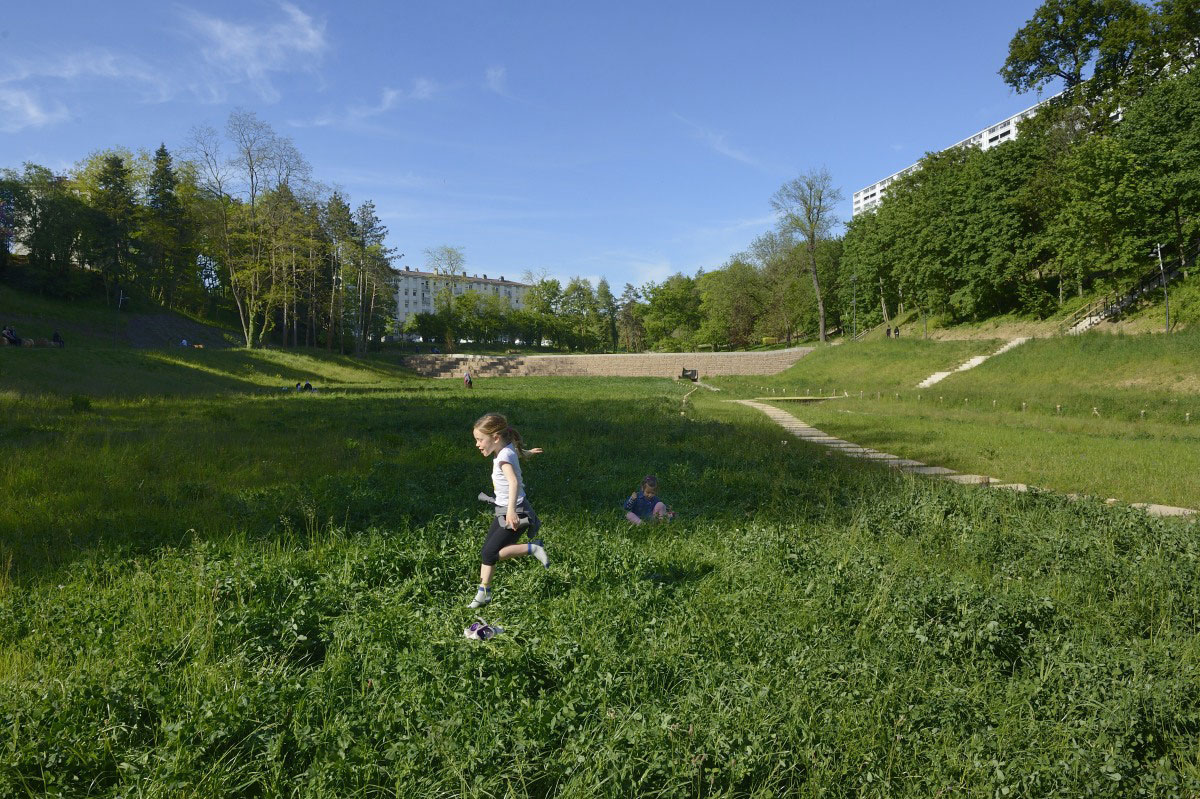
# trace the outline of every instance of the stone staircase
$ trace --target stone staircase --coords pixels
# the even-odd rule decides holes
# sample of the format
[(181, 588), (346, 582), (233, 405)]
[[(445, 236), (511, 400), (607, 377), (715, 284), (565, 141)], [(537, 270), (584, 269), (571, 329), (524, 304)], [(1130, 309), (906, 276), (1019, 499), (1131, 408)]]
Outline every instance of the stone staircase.
[(974, 356), (953, 370), (936, 372), (917, 384), (917, 388), (928, 388), (953, 374), (974, 368), (990, 358), (1004, 353), (1027, 341), (1030, 337), (1018, 337), (1009, 341), (996, 351), (988, 355)]
[(1107, 295), (1078, 310), (1062, 324), (1061, 333), (1068, 335), (1078, 335), (1105, 321), (1116, 317), (1151, 293), (1162, 290), (1164, 283), (1169, 283), (1185, 271), (1188, 265), (1194, 265), (1200, 249), (1184, 258), (1184, 264), (1176, 263), (1168, 267), (1162, 266), (1149, 272), (1131, 288), (1121, 294), (1113, 294)]

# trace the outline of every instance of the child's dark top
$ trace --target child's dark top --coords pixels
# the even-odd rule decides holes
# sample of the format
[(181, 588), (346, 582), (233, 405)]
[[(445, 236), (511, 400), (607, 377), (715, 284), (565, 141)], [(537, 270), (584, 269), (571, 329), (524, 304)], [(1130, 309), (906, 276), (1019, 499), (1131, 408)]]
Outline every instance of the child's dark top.
[(643, 520), (648, 519), (652, 516), (654, 508), (659, 502), (665, 502), (660, 496), (646, 497), (640, 489), (636, 495), (627, 499), (624, 504), (624, 509), (633, 513)]

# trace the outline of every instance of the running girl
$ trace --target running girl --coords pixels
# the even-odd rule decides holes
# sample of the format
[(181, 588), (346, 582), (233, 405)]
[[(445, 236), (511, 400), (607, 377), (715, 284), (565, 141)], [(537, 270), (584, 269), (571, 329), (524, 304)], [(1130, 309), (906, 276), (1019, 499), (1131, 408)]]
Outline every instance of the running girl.
[[(492, 596), (490, 585), (494, 567), (498, 560), (531, 555), (548, 568), (549, 560), (540, 540), (533, 537), (540, 527), (540, 521), (526, 498), (519, 458), (543, 452), (540, 448), (523, 449), (521, 436), (500, 413), (487, 413), (472, 426), (476, 448), (486, 457), (493, 457), (492, 480), (494, 491), (494, 517), (481, 553), (480, 583), (475, 597), (468, 607), (477, 608), (491, 602)], [(523, 530), (531, 539), (525, 544), (518, 543)]]

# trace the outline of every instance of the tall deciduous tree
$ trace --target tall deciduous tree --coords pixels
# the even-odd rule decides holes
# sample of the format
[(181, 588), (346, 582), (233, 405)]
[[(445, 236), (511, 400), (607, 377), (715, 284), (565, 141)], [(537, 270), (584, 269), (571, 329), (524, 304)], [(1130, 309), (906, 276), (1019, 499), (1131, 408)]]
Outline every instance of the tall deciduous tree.
[(602, 276), (597, 283), (595, 295), (597, 309), (600, 317), (602, 329), (602, 337), (605, 347), (609, 349), (617, 347), (617, 302), (606, 279)]
[(648, 282), (641, 292), (648, 302), (643, 319), (647, 337), (651, 346), (657, 348), (676, 350), (689, 346), (702, 321), (700, 306), (700, 295), (694, 278), (678, 273), (657, 284)]
[(445, 245), (425, 250), (427, 268), (439, 276), (440, 285), (434, 295), (434, 306), (437, 312), (443, 316), (445, 321), (444, 343), (447, 353), (453, 350), (458, 337), (458, 323), (456, 301), (460, 283), (465, 275), (465, 256), (461, 248)]
[(822, 168), (808, 172), (784, 184), (772, 197), (771, 204), (778, 215), (781, 228), (793, 232), (803, 239), (807, 266), (812, 282), (818, 314), (819, 334), (820, 341), (826, 341), (826, 314), (817, 265), (817, 250), (819, 242), (828, 238), (837, 219), (833, 211), (842, 198), (840, 190), (835, 187), (828, 171)]
[(629, 352), (639, 352), (644, 349), (646, 336), (642, 318), (644, 311), (644, 307), (640, 302), (640, 294), (635, 286), (627, 282), (619, 301), (619, 309), (617, 317), (618, 345)]
[(569, 280), (562, 293), (560, 303), (560, 312), (568, 332), (568, 346), (572, 349), (589, 349), (597, 338), (598, 331), (595, 324), (597, 313), (596, 298), (590, 282), (580, 277), (574, 277)]
[(701, 300), (700, 308), (703, 318), (699, 331), (699, 339), (715, 346), (726, 345), (740, 349), (751, 346), (756, 326), (762, 316), (768, 291), (761, 274), (746, 258), (735, 256), (720, 269), (698, 276), (697, 282)]

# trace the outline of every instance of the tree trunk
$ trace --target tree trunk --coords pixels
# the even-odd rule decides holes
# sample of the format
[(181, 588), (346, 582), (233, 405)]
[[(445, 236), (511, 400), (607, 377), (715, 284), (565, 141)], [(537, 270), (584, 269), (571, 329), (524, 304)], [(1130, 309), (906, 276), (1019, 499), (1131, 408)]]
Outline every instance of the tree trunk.
[(825, 312), (816, 265), (815, 256), (815, 244), (811, 244), (808, 248), (809, 262), (809, 269), (814, 289), (814, 292), (818, 310), (819, 339), (823, 344), (826, 340), (826, 329)]
[(337, 289), (337, 271), (336, 258), (331, 256), (331, 282), (330, 301), (329, 324), (327, 334), (327, 351), (331, 352), (332, 348), (335, 316)]
[(881, 275), (879, 279), (881, 299), (881, 306), (884, 323), (890, 326), (891, 321), (886, 304), (884, 289), (884, 284)]
[(1179, 257), (1180, 265), (1184, 279), (1187, 280), (1188, 276), (1187, 272), (1186, 253), (1183, 237), (1180, 215), (1178, 205), (1173, 209), (1176, 234), (1176, 240)]

